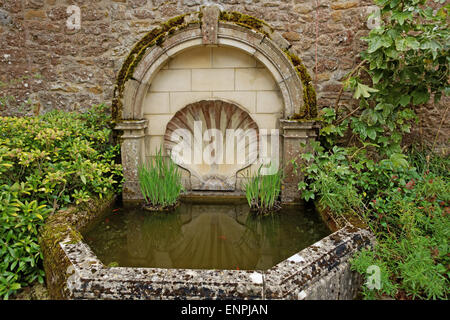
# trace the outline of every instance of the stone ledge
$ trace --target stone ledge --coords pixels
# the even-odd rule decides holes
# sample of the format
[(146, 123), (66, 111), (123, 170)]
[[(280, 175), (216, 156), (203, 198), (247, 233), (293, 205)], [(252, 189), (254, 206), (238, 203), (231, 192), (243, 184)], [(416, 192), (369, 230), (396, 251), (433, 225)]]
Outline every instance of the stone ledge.
[(122, 120), (116, 125), (114, 129), (117, 130), (139, 130), (146, 129), (148, 125), (148, 120)]
[(43, 261), (46, 278), (47, 289), (51, 299), (66, 299), (68, 295), (67, 286), (67, 280), (71, 272), (73, 272), (73, 265), (59, 245), (60, 241), (73, 242), (81, 242), (82, 236), (80, 232), (85, 230), (108, 208), (114, 203), (116, 196), (112, 193), (103, 197), (103, 199), (92, 199), (87, 203), (82, 206), (73, 206), (57, 212), (48, 218), (45, 224), (40, 231), (39, 238), (39, 242), (43, 255)]

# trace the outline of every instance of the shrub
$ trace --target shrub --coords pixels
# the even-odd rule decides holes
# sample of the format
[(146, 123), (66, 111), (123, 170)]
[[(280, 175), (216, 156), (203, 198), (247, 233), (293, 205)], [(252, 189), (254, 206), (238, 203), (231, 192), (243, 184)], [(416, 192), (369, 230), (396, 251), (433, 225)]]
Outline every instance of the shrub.
[[(368, 279), (367, 268), (373, 265), (379, 267), (381, 272), (381, 288), (372, 291), (367, 285), (363, 286), (363, 293), (366, 298), (372, 299), (384, 295), (399, 298), (447, 299), (449, 292), (449, 280), (448, 275), (450, 263), (448, 240), (450, 236), (449, 203), (450, 199), (449, 160), (438, 156), (428, 157), (428, 162), (420, 162), (428, 156), (413, 151), (408, 159), (396, 156), (376, 162), (367, 157), (363, 150), (356, 153), (355, 149), (335, 147), (328, 152), (316, 144), (316, 155), (306, 154), (303, 158), (314, 159), (311, 164), (303, 169), (306, 176), (306, 182), (299, 185), (305, 199), (317, 198), (321, 204), (331, 209), (337, 221), (344, 219), (349, 213), (359, 215), (367, 224), (376, 237), (377, 244), (374, 250), (365, 250), (358, 254), (352, 262), (352, 268), (360, 273)], [(408, 164), (414, 161), (418, 167), (413, 167)]]
[(281, 190), (282, 174), (281, 169), (272, 175), (265, 175), (261, 174), (262, 165), (255, 175), (247, 177), (247, 181), (244, 186), (248, 203), (251, 209), (263, 214), (278, 210), (280, 207), (280, 203), (279, 198)]
[[(361, 54), (362, 62), (344, 79), (344, 88), (351, 89), (359, 103), (357, 108), (343, 112), (339, 105), (340, 93), (334, 108), (325, 108), (320, 111), (323, 124), (320, 134), (322, 145), (315, 145), (316, 154), (304, 154), (303, 160), (312, 162), (303, 168), (307, 180), (298, 186), (306, 200), (315, 199), (330, 209), (339, 223), (344, 223), (348, 214), (360, 215), (376, 236), (377, 243), (375, 249), (362, 251), (352, 263), (352, 267), (369, 279), (367, 268), (372, 265), (379, 266), (381, 273), (381, 288), (373, 290), (364, 285), (363, 292), (366, 298), (376, 298), (385, 295), (401, 299), (411, 298), (448, 298), (449, 278), (449, 172), (449, 159), (441, 157), (431, 152), (411, 152), (406, 156), (402, 144), (403, 134), (410, 132), (413, 120), (417, 120), (416, 107), (429, 103), (432, 98), (437, 102), (448, 93), (449, 58), (448, 5), (442, 1), (410, 0), (400, 1), (374, 0), (380, 8), (380, 26), (372, 30), (365, 39), (369, 46)], [(336, 145), (346, 134), (350, 136), (345, 147)], [(440, 131), (440, 127), (431, 144), (433, 150)], [(441, 126), (445, 122), (446, 110), (442, 114)]]
[(0, 295), (7, 298), (18, 289), (35, 281), (43, 282), (42, 257), (37, 240), (39, 228), (44, 222), (46, 217), (54, 211), (72, 204), (80, 205), (93, 196), (101, 197), (111, 191), (121, 187), (121, 165), (114, 163), (120, 147), (109, 144), (111, 131), (109, 118), (106, 105), (94, 106), (87, 114), (54, 111), (38, 117), (0, 117), (0, 244)]
[[(354, 91), (354, 98), (359, 99), (359, 107), (340, 118), (349, 125), (356, 136), (363, 141), (378, 144), (378, 153), (389, 156), (394, 153), (400, 153), (403, 134), (411, 131), (413, 121), (419, 121), (416, 112), (418, 107), (432, 101), (437, 102), (449, 93), (449, 52), (450, 34), (448, 26), (448, 11), (450, 7), (444, 0), (404, 0), (400, 1), (374, 0), (379, 7), (378, 13), (380, 25), (370, 31), (367, 37), (361, 39), (367, 41), (367, 49), (359, 53), (363, 61), (349, 75), (344, 83), (345, 87)], [(336, 127), (330, 126), (326, 129), (331, 133)], [(360, 112), (358, 117), (356, 112)]]
[(138, 169), (138, 175), (140, 188), (146, 202), (146, 206), (156, 209), (165, 209), (175, 205), (181, 192), (183, 191), (183, 187), (181, 183), (181, 174), (177, 166), (170, 157), (163, 157), (161, 148), (160, 148), (153, 160), (146, 164), (142, 164)]

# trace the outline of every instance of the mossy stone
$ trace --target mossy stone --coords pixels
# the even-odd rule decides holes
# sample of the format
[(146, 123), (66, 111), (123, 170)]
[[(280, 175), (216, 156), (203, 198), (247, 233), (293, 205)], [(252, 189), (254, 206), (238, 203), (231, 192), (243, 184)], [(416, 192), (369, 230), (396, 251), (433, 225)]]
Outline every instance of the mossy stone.
[[(121, 101), (123, 94), (125, 84), (132, 76), (136, 67), (144, 56), (147, 49), (155, 45), (162, 46), (165, 40), (173, 35), (176, 31), (181, 30), (198, 23), (201, 28), (202, 12), (195, 12), (192, 14), (198, 14), (198, 21), (185, 22), (185, 18), (189, 13), (172, 18), (146, 34), (133, 48), (123, 64), (117, 78), (117, 82), (114, 91), (114, 97), (112, 103), (112, 114), (114, 123), (120, 120), (120, 116), (122, 112), (123, 106)], [(285, 49), (285, 54), (287, 55), (294, 66), (302, 82), (303, 87), (304, 101), (304, 105), (297, 116), (302, 119), (311, 119), (317, 117), (317, 102), (316, 93), (311, 81), (311, 77), (299, 57)], [(248, 15), (238, 12), (233, 12), (221, 11), (219, 17), (219, 21), (229, 22), (253, 30), (262, 34), (270, 39), (270, 33), (274, 33), (274, 29), (264, 21)], [(117, 142), (117, 135), (115, 139)]]
[(66, 285), (67, 279), (71, 275), (67, 273), (68, 268), (71, 264), (61, 247), (59, 242), (66, 241), (70, 243), (77, 243), (83, 239), (81, 233), (101, 214), (114, 203), (115, 195), (111, 193), (101, 199), (92, 199), (86, 204), (82, 206), (73, 206), (57, 212), (48, 218), (44, 225), (40, 230), (38, 241), (43, 255), (44, 267), (46, 278), (47, 289), (52, 299), (67, 299)]

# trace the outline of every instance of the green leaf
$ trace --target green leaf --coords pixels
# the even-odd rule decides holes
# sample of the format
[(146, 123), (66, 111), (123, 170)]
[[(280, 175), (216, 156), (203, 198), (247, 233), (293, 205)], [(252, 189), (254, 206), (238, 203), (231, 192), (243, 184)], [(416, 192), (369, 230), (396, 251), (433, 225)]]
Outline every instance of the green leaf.
[(10, 290), (17, 290), (21, 288), (21, 287), (20, 283), (13, 283), (10, 288), (12, 289)]
[(438, 50), (442, 49), (442, 47), (440, 44), (433, 40), (426, 40), (420, 44), (420, 49), (425, 50), (431, 50), (433, 58), (434, 59), (436, 59), (437, 58)]
[(370, 97), (370, 93), (374, 93), (380, 91), (376, 89), (375, 89), (361, 83), (358, 83), (357, 87), (355, 91), (354, 96), (355, 99), (359, 99), (361, 97), (367, 98)]
[(400, 38), (395, 40), (395, 46), (398, 51), (405, 51), (407, 50), (407, 46), (406, 39), (402, 38)]
[(80, 175), (81, 181), (84, 182), (82, 183), (86, 185), (87, 181), (85, 176), (84, 175)]
[(420, 45), (420, 43), (413, 37), (408, 36), (405, 40), (406, 44), (406, 46), (410, 48), (415, 50), (419, 49)]
[(372, 78), (373, 84), (377, 84), (383, 76), (383, 71), (381, 70), (377, 70), (373, 73)]
[(302, 195), (305, 201), (308, 201), (312, 199), (315, 199), (315, 195), (314, 192), (313, 192), (309, 190), (306, 190), (302, 192)]
[(430, 97), (428, 90), (422, 88), (420, 89), (416, 89), (416, 90), (412, 92), (413, 102), (416, 105), (427, 103)]
[(367, 130), (367, 135), (370, 139), (375, 140), (377, 135), (377, 133), (375, 129), (374, 128), (370, 128), (368, 129)]
[(404, 107), (408, 105), (410, 103), (411, 97), (410, 95), (402, 95), (399, 100), (399, 104)]
[(391, 17), (391, 19), (396, 21), (401, 25), (403, 25), (406, 20), (411, 20), (412, 18), (412, 12), (402, 12), (394, 11)]
[(376, 51), (380, 48), (382, 47), (386, 47), (386, 48), (391, 46), (393, 42), (391, 37), (389, 35), (385, 34), (386, 35), (378, 36), (379, 35), (374, 36), (369, 39), (369, 43), (367, 51), (368, 53), (372, 53)]
[(399, 167), (403, 168), (407, 168), (409, 165), (405, 155), (400, 153), (395, 153), (390, 156), (390, 160), (395, 168), (399, 168)]

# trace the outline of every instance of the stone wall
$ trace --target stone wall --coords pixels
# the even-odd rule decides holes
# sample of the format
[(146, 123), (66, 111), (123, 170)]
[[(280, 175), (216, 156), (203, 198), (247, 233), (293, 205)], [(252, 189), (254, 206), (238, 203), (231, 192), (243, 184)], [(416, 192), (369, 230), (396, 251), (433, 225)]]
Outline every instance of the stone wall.
[[(300, 54), (316, 82), (319, 107), (333, 105), (341, 86), (340, 81), (358, 62), (358, 54), (365, 44), (359, 38), (368, 32), (366, 21), (368, 10), (374, 3), (370, 0), (293, 0), (281, 1), (259, 0), (119, 0), (0, 0), (0, 82), (0, 96), (14, 96), (8, 103), (8, 107), (0, 110), (1, 115), (17, 115), (42, 113), (53, 109), (76, 110), (84, 111), (92, 104), (111, 103), (116, 75), (124, 59), (131, 48), (146, 32), (169, 18), (186, 12), (199, 10), (200, 5), (207, 3), (218, 3), (226, 10), (243, 12), (265, 20), (285, 37)], [(421, 109), (421, 120), (413, 132), (414, 137), (433, 142), (443, 114), (444, 101), (438, 106), (431, 105)], [(66, 12), (69, 5), (78, 5), (81, 10), (81, 29), (70, 31), (66, 23), (71, 14)], [(448, 119), (442, 126), (440, 141), (446, 141), (450, 128)], [(342, 104), (352, 104), (351, 95), (344, 94)]]

